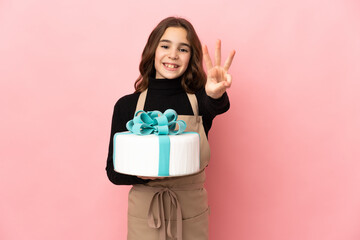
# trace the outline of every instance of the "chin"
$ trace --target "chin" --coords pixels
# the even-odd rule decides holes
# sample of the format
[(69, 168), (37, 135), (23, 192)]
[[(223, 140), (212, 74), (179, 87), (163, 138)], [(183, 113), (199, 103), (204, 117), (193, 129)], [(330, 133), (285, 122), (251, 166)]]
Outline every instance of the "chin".
[(174, 79), (179, 77), (183, 75), (183, 73), (179, 74), (160, 74), (159, 78)]

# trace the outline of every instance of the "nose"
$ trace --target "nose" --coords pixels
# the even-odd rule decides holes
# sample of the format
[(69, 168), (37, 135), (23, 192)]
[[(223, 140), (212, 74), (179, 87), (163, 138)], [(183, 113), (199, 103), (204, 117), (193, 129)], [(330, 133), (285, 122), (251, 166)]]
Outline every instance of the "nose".
[(174, 60), (178, 59), (178, 56), (177, 49), (172, 49), (169, 53), (168, 57), (173, 60)]

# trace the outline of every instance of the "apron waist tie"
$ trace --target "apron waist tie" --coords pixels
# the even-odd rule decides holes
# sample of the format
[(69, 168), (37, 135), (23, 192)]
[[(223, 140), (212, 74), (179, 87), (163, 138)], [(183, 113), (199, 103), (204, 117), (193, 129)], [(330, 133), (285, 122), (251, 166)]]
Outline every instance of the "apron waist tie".
[[(160, 233), (160, 240), (166, 240), (166, 235), (173, 239), (175, 239), (171, 232), (173, 209), (174, 207), (176, 210), (176, 240), (182, 240), (182, 215), (181, 206), (176, 194), (175, 191), (188, 191), (202, 189), (205, 185), (202, 183), (196, 183), (194, 184), (181, 186), (171, 187), (154, 187), (143, 185), (135, 185), (133, 186), (135, 190), (144, 191), (150, 191), (154, 192), (149, 208), (148, 213), (148, 225), (152, 228), (159, 229)], [(166, 194), (169, 198), (169, 216), (166, 217), (169, 219), (168, 225), (165, 231), (165, 206), (164, 197)], [(153, 207), (156, 203), (158, 206), (158, 210), (155, 214), (155, 218), (153, 212)]]

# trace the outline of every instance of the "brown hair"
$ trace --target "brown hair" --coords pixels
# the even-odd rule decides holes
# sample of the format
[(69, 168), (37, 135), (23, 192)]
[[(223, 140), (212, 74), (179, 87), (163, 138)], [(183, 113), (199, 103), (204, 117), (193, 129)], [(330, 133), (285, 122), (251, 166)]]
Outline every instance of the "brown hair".
[(206, 75), (202, 65), (203, 57), (201, 43), (191, 23), (185, 19), (176, 17), (169, 17), (162, 20), (154, 29), (151, 33), (145, 46), (142, 54), (142, 58), (139, 66), (140, 74), (134, 85), (136, 93), (144, 91), (148, 86), (149, 80), (149, 76), (155, 76), (156, 71), (154, 66), (155, 52), (161, 38), (168, 27), (183, 27), (187, 32), (187, 40), (189, 41), (191, 49), (190, 48), (191, 55), (188, 66), (182, 77), (181, 83), (186, 92), (193, 93), (205, 86), (206, 80)]

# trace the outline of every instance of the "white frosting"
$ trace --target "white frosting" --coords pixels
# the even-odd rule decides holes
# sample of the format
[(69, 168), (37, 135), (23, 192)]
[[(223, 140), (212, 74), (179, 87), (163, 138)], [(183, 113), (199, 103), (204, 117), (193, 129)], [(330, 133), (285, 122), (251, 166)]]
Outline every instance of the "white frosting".
[[(118, 172), (131, 175), (142, 176), (157, 177), (159, 169), (159, 141), (158, 136), (153, 134), (151, 135), (142, 136), (126, 133), (117, 133), (114, 137), (114, 169)], [(169, 135), (170, 143), (169, 176), (179, 176), (192, 174), (198, 172), (200, 168), (199, 136), (198, 133), (188, 132), (178, 135)]]

